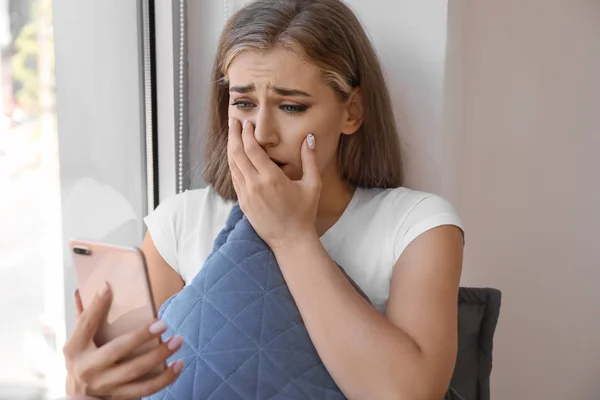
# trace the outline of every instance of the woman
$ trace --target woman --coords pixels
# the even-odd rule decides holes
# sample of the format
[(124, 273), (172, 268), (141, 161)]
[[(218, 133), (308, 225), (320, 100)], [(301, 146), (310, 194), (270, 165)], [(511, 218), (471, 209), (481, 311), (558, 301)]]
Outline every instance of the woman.
[[(463, 238), (460, 222), (451, 206), (440, 197), (403, 188), (399, 143), (390, 100), (377, 57), (357, 17), (340, 0), (257, 0), (232, 17), (223, 31), (212, 74), (211, 112), (205, 175), (209, 188), (183, 192), (160, 205), (146, 220), (148, 230), (143, 245), (157, 307), (195, 277), (236, 199), (258, 234), (271, 246), (316, 348), (335, 381), (350, 399), (442, 399), (451, 377), (457, 350), (457, 297), (462, 261)], [(81, 315), (71, 340), (65, 345), (70, 393), (134, 398), (158, 391), (178, 377), (183, 363), (175, 361), (160, 377), (137, 379), (173, 354), (182, 344), (177, 336), (150, 353), (121, 364), (114, 364), (142, 343), (159, 335), (166, 329), (161, 321), (115, 340), (98, 350), (90, 340), (112, 297), (108, 288)], [(375, 308), (363, 301), (336, 265), (337, 261), (369, 297)]]

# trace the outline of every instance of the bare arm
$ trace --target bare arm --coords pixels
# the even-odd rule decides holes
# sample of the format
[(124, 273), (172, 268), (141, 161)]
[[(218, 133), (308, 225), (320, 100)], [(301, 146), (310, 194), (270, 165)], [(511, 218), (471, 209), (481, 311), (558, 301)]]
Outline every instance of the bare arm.
[(147, 232), (144, 238), (142, 246), (142, 251), (145, 257), (154, 301), (157, 311), (165, 301), (175, 294), (182, 290), (184, 286), (184, 282), (180, 276), (163, 258), (158, 251), (149, 232)]
[(317, 237), (290, 247), (274, 250), (282, 272), (304, 320), (312, 340), (326, 366), (344, 393), (351, 399), (383, 399), (438, 400), (442, 398), (451, 378), (457, 350), (457, 297), (462, 261), (463, 238), (459, 228), (444, 226), (426, 232), (412, 242), (405, 250), (395, 266), (386, 316), (380, 315), (361, 298), (324, 250)]

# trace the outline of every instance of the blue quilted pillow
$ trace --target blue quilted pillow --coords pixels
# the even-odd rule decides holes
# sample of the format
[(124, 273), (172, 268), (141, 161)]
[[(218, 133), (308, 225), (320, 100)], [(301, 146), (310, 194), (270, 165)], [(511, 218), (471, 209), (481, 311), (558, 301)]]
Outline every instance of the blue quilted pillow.
[(299, 312), (284, 280), (272, 251), (258, 236), (239, 208), (235, 205), (224, 228), (215, 241), (213, 251), (191, 284), (167, 301), (161, 308), (159, 315), (168, 325), (164, 338), (177, 334), (184, 338), (184, 345), (171, 359), (184, 359), (185, 366), (180, 376), (173, 384), (148, 398), (153, 400), (190, 399), (232, 400), (239, 399), (323, 399), (332, 400), (345, 398), (325, 368), (310, 339)]

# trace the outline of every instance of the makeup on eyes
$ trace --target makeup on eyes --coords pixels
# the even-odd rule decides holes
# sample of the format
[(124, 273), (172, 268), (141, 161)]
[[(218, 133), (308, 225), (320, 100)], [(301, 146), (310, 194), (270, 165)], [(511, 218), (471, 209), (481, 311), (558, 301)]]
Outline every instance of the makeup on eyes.
[[(289, 114), (300, 114), (308, 110), (310, 107), (309, 105), (301, 104), (295, 104), (283, 103), (278, 106), (279, 109)], [(256, 107), (255, 103), (251, 101), (244, 99), (237, 99), (230, 102), (230, 106), (234, 106), (241, 111), (247, 111), (251, 110)]]

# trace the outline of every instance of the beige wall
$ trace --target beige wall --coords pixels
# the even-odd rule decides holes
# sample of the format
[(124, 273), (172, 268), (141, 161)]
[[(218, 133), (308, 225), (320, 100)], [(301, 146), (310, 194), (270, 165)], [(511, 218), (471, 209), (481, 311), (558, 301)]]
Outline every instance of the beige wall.
[(504, 301), (496, 341), (492, 387), (493, 399), (600, 399), (600, 0), (510, 0), (494, 1), (472, 0), (468, 2), (457, 1), (452, 6), (462, 8), (449, 34), (463, 35), (461, 46), (451, 36), (448, 43), (462, 52), (461, 62), (451, 61), (462, 68), (462, 76), (453, 68), (449, 77), (456, 80), (449, 101), (462, 102), (462, 106), (448, 104), (448, 109), (457, 108), (461, 114), (450, 117), (447, 133), (454, 134), (462, 124), (462, 135), (454, 158), (458, 162), (456, 178), (458, 207), (467, 228), (467, 247), (463, 284), (498, 287), (503, 291)]

